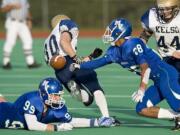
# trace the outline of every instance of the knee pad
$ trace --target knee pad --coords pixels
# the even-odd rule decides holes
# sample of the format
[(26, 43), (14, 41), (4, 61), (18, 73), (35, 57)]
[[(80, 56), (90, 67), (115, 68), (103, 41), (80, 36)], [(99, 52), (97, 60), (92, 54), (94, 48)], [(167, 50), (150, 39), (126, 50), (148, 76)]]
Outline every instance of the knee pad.
[(81, 85), (77, 84), (74, 80), (72, 80), (67, 83), (68, 90), (69, 88), (70, 93), (72, 96), (73, 97), (77, 100), (83, 102), (83, 104), (86, 106), (90, 106), (88, 105), (92, 104), (93, 100), (93, 96), (86, 88)]

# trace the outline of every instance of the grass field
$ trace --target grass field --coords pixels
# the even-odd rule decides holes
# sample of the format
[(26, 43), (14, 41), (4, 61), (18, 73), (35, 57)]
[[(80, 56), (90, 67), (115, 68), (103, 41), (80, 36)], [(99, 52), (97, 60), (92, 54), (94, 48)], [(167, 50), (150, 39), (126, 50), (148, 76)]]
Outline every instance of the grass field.
[[(131, 95), (133, 91), (137, 90), (139, 81), (139, 77), (125, 70), (114, 64), (97, 70), (99, 80), (106, 94), (110, 112), (111, 116), (115, 116), (122, 121), (122, 125), (118, 127), (106, 128), (96, 128), (88, 129), (90, 128), (77, 129), (67, 132), (55, 133), (48, 133), (36, 132), (21, 130), (0, 130), (0, 135), (38, 135), (42, 134), (44, 135), (48, 134), (79, 135), (136, 135), (163, 135), (178, 134), (178, 132), (174, 132), (169, 129), (174, 125), (174, 122), (166, 120), (160, 120), (147, 118), (138, 116), (135, 111), (135, 103), (131, 99)], [(7, 71), (0, 68), (0, 91), (9, 101), (13, 101), (20, 95), (25, 92), (37, 89), (39, 81), (43, 78), (49, 76), (54, 76), (53, 70), (45, 65), (43, 57), (43, 39), (34, 39), (34, 54), (37, 61), (43, 64), (42, 68), (29, 70), (26, 66), (20, 42), (19, 41), (13, 51), (12, 58), (12, 63), (13, 69)], [(94, 104), (89, 107), (85, 107), (80, 103), (71, 98), (66, 91), (65, 96), (66, 102), (70, 112), (75, 117), (99, 117), (100, 114), (95, 104)], [(108, 47), (103, 44), (100, 39), (92, 38), (81, 38), (79, 41), (79, 45), (78, 50), (80, 55), (85, 55), (92, 51), (94, 47), (99, 47), (104, 49)], [(2, 53), (3, 39), (0, 42), (0, 48), (1, 62), (2, 60)], [(164, 107), (168, 107), (167, 103), (163, 101), (160, 105)], [(153, 44), (152, 40), (149, 44)]]

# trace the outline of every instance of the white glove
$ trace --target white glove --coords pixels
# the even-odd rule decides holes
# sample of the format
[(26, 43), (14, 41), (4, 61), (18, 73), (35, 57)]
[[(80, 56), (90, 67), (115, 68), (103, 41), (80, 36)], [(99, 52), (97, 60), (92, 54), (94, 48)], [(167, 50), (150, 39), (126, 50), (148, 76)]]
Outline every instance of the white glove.
[(80, 65), (76, 63), (72, 63), (69, 68), (69, 69), (72, 73), (75, 69), (80, 69)]
[(164, 57), (168, 56), (172, 56), (173, 54), (176, 50), (174, 47), (168, 47), (168, 49), (166, 49), (162, 47), (161, 46), (158, 50), (160, 54)]
[(60, 123), (62, 124), (58, 124), (57, 127), (57, 131), (66, 131), (74, 129), (72, 128), (74, 127), (70, 124), (68, 123)]
[(168, 50), (167, 54), (166, 52), (167, 56), (172, 56), (173, 54), (176, 50), (174, 47), (169, 47)]
[(144, 96), (144, 90), (140, 90), (139, 88), (139, 90), (134, 92), (132, 95), (132, 100), (135, 102), (142, 102), (142, 100)]

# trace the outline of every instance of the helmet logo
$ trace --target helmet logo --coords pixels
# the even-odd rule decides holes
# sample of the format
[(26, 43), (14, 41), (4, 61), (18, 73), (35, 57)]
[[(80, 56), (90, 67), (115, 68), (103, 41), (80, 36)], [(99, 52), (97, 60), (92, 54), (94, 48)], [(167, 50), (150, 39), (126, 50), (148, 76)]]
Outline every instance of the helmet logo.
[(48, 83), (50, 82), (46, 80), (45, 80), (42, 85), (44, 86), (46, 91), (47, 91), (49, 87)]
[(121, 21), (115, 21), (115, 25), (121, 30), (123, 31), (124, 27), (123, 29), (123, 23), (122, 25)]

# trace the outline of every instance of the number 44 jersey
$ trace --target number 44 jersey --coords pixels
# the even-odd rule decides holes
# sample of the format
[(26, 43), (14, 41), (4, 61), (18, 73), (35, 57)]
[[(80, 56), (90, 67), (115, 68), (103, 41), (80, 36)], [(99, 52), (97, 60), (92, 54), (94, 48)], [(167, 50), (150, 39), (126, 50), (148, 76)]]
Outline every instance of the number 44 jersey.
[(158, 19), (158, 17), (157, 12), (155, 8), (152, 8), (149, 10), (142, 16), (141, 20), (143, 27), (143, 28), (154, 33), (155, 34), (156, 42), (157, 40), (158, 50), (159, 52), (162, 57), (166, 57), (169, 50), (170, 49), (180, 50), (180, 15), (180, 11), (178, 14), (175, 18), (173, 18), (171, 22), (165, 23), (160, 22)]
[(41, 99), (40, 95), (38, 91), (34, 91), (34, 92), (25, 93), (25, 94), (21, 96), (13, 103), (8, 102), (4, 102), (0, 103), (0, 128), (16, 128), (14, 129), (21, 128), (28, 129), (25, 119), (24, 115), (27, 114), (36, 115), (38, 121), (46, 124), (50, 123), (61, 122), (67, 122), (71, 121), (71, 117), (69, 113), (68, 114), (67, 109), (65, 105), (62, 108), (58, 109), (54, 109), (49, 107), (47, 111), (45, 113), (44, 109), (44, 105)]

